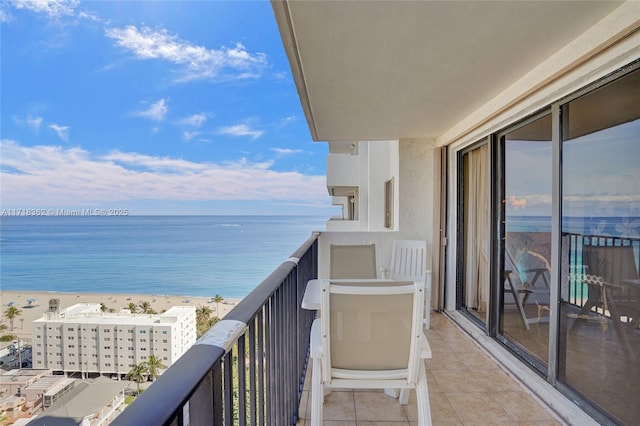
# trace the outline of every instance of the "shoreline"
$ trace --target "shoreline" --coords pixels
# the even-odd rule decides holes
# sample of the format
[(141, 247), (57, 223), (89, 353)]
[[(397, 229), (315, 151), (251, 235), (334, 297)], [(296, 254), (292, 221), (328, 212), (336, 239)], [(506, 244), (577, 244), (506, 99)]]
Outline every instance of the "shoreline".
[[(115, 293), (81, 292), (65, 292), (41, 290), (10, 290), (0, 289), (0, 324), (4, 324), (7, 328), (0, 335), (12, 334), (25, 341), (30, 343), (32, 339), (32, 322), (41, 318), (48, 309), (50, 299), (59, 299), (62, 310), (77, 303), (102, 303), (108, 308), (117, 311), (128, 308), (129, 302), (138, 305), (143, 302), (148, 302), (153, 310), (159, 313), (173, 306), (207, 306), (211, 308), (212, 316), (222, 318), (239, 303), (241, 299), (226, 299), (218, 304), (213, 301), (213, 297), (161, 294)], [(14, 320), (14, 330), (11, 331), (10, 321), (3, 315), (10, 304), (19, 309), (21, 313)], [(7, 346), (12, 342), (0, 342), (0, 348)], [(30, 304), (28, 299), (32, 299)]]

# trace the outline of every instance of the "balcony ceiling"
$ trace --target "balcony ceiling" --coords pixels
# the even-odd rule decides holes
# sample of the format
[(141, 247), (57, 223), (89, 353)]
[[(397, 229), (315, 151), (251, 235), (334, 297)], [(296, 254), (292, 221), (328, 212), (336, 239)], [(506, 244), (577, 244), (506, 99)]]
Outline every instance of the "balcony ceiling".
[(613, 1), (281, 1), (273, 0), (274, 10), (312, 136), (317, 141), (341, 141), (413, 138), (436, 138), (503, 91), (529, 71), (602, 19), (622, 3)]

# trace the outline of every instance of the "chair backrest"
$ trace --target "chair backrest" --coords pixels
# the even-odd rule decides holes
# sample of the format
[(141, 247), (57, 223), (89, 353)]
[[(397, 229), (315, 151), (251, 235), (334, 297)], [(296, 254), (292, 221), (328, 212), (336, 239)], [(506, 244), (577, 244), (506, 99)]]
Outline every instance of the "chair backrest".
[(377, 279), (375, 244), (365, 245), (330, 245), (330, 279)]
[[(512, 254), (509, 250), (505, 249), (504, 260), (504, 269), (506, 274), (510, 270), (510, 277), (512, 281), (516, 286), (520, 287), (526, 283), (526, 277), (521, 271), (517, 263)], [(506, 280), (502, 283), (507, 286)]]
[(394, 240), (392, 248), (391, 268), (390, 273), (391, 278), (398, 280), (407, 280), (425, 282), (427, 271), (427, 246), (426, 241), (414, 240)]
[(638, 271), (635, 260), (633, 246), (629, 245), (621, 246), (589, 245), (584, 245), (582, 251), (583, 264), (587, 266), (586, 273), (602, 277), (606, 282), (619, 285), (625, 280), (634, 279), (638, 279)]
[(422, 333), (422, 308), (425, 289), (421, 283), (409, 281), (371, 280), (330, 280), (324, 281), (322, 292), (322, 315), (321, 319), (324, 381), (329, 383), (336, 379), (367, 380), (406, 380), (410, 383), (416, 383), (420, 354), (420, 348)]
[(636, 288), (632, 286), (623, 286), (624, 280), (635, 280), (639, 278), (638, 268), (633, 245), (627, 245), (613, 246), (605, 245), (583, 245), (582, 252), (583, 265), (587, 266), (585, 272), (589, 275), (599, 277), (605, 282), (614, 285), (609, 287), (608, 297), (610, 297), (618, 302), (632, 302), (634, 305), (640, 303), (640, 291)]
[[(532, 278), (531, 273), (537, 270), (546, 270), (549, 275), (551, 268), (550, 262), (541, 254), (527, 249), (517, 251), (515, 257), (512, 252), (512, 251), (505, 248), (505, 270), (512, 270), (512, 280), (517, 281), (521, 284), (526, 285), (531, 285), (536, 284), (528, 281)], [(537, 279), (539, 277), (533, 277)]]

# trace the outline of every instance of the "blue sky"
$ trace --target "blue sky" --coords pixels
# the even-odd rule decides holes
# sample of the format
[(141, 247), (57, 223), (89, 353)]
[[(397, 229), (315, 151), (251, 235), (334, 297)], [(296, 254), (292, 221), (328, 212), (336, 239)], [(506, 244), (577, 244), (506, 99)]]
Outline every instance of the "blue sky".
[(107, 208), (128, 209), (131, 214), (304, 214), (331, 216), (334, 212), (325, 184), (326, 143), (312, 143), (269, 1), (99, 1), (85, 2), (56, 0), (2, 1), (0, 10), (1, 32), (1, 209), (44, 208), (64, 209)]
[[(640, 170), (638, 166), (640, 158), (640, 145), (637, 140), (640, 133), (640, 120), (634, 120), (563, 142), (563, 214), (567, 216), (588, 217), (613, 216), (640, 217)], [(550, 216), (552, 211), (552, 150), (551, 141), (542, 142), (514, 140), (507, 144), (506, 183), (508, 214)], [(639, 227), (640, 222), (636, 221), (634, 226)]]

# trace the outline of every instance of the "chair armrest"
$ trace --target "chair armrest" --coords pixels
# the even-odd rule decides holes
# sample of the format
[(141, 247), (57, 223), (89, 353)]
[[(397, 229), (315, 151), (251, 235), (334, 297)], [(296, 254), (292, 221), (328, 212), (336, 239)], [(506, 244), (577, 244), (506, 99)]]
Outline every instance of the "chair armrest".
[(550, 271), (546, 268), (534, 268), (530, 269), (524, 270), (522, 271), (526, 273), (537, 272), (545, 272)]
[(301, 303), (301, 308), (309, 310), (319, 310), (321, 305), (321, 299), (322, 289), (321, 280), (313, 279), (308, 281), (306, 289)]
[(313, 321), (311, 329), (310, 340), (310, 354), (311, 358), (321, 358), (322, 354), (322, 346), (321, 323), (321, 319), (319, 318)]
[(614, 283), (605, 281), (604, 284), (605, 287), (612, 287), (618, 289), (622, 289), (626, 287), (622, 284), (618, 283)]
[(423, 359), (428, 359), (432, 358), (432, 352), (428, 341), (425, 335), (423, 334), (422, 333), (421, 344), (421, 349), (420, 358)]

